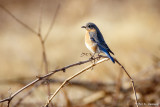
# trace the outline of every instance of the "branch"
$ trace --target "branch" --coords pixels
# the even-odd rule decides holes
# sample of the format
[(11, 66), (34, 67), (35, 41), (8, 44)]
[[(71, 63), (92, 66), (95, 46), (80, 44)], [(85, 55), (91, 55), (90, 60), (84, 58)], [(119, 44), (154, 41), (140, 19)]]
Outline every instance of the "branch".
[(23, 95), (18, 101), (19, 102), (17, 102), (12, 106), (15, 107), (19, 106), (22, 101), (28, 96), (31, 94), (32, 94), (33, 91), (37, 88), (39, 88), (37, 87), (41, 85), (41, 82), (40, 82), (36, 84), (35, 84), (33, 88)]
[(85, 71), (86, 71), (91, 68), (105, 61), (109, 60), (109, 58), (105, 58), (103, 59), (98, 61), (88, 66), (77, 73), (70, 77), (65, 80), (61, 85), (55, 92), (47, 101), (44, 107), (48, 107), (48, 105), (49, 105), (51, 101), (54, 97), (65, 85), (67, 83), (71, 80), (79, 75)]
[(2, 5), (0, 3), (0, 8), (2, 9), (9, 15), (19, 23), (27, 29), (33, 33), (37, 35), (39, 34), (26, 24), (20, 20), (7, 9)]
[(131, 81), (132, 86), (135, 97), (135, 103), (137, 107), (140, 107), (138, 105), (138, 101), (135, 88), (134, 82), (132, 78), (123, 66), (124, 65), (120, 64), (120, 62), (115, 58), (114, 57), (115, 62), (123, 69)]
[[(51, 101), (57, 94), (65, 85), (67, 83), (71, 80), (79, 75), (85, 71), (93, 67), (98, 64), (103, 62), (107, 60), (109, 60), (109, 58), (106, 59), (106, 58), (103, 59), (98, 61), (90, 65), (84, 69), (80, 71), (72, 76), (66, 79), (54, 93), (47, 101), (44, 107), (48, 107)], [(135, 103), (137, 107), (139, 107), (138, 104), (138, 102), (135, 88), (133, 79), (131, 77), (124, 67), (122, 66), (116, 58), (114, 58), (116, 63), (123, 69), (131, 81), (133, 90), (135, 97)]]
[(41, 30), (42, 20), (43, 10), (43, 6), (42, 6), (44, 2), (44, 0), (41, 0), (40, 5), (40, 12), (39, 21), (38, 25), (39, 23), (38, 28), (38, 34), (42, 35), (41, 34)]
[(47, 32), (47, 33), (44, 38), (44, 42), (45, 42), (52, 29), (55, 22), (56, 18), (58, 14), (58, 12), (60, 8), (60, 2), (59, 2), (57, 7), (56, 10), (56, 11), (53, 18), (50, 26)]
[(101, 58), (103, 56), (98, 56), (100, 57), (91, 58), (87, 60), (78, 62), (64, 67), (59, 69), (57, 69), (53, 71), (52, 71), (49, 73), (40, 77), (39, 77), (31, 82), (20, 89), (11, 95), (10, 97), (0, 100), (0, 103), (4, 102), (8, 102), (8, 107), (9, 107), (9, 105), (11, 101), (13, 98), (24, 90), (33, 85), (41, 80), (44, 80), (55, 73), (61, 71), (65, 72), (66, 70), (66, 69), (76, 66), (84, 64), (97, 59)]

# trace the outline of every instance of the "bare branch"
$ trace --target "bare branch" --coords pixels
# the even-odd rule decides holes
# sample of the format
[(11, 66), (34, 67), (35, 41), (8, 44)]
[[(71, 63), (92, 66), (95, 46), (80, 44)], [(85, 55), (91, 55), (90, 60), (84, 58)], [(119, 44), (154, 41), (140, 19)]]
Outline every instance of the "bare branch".
[(42, 8), (44, 1), (45, 0), (41, 0), (40, 5), (40, 12), (39, 21), (38, 30), (38, 34), (42, 35), (41, 34), (41, 28), (42, 22), (43, 10), (43, 6)]
[(94, 60), (101, 58), (103, 56), (98, 56), (100, 57), (95, 57), (94, 59), (90, 59), (83, 61), (78, 62), (64, 67), (59, 69), (57, 69), (53, 71), (49, 72), (51, 73), (46, 74), (43, 76), (39, 77), (31, 82), (20, 89), (11, 95), (10, 97), (0, 100), (0, 103), (4, 102), (8, 102), (8, 106), (13, 98), (24, 90), (38, 82), (43, 79), (44, 80), (55, 73), (61, 71), (63, 71), (69, 68), (76, 66), (81, 65)]
[(44, 42), (45, 42), (52, 29), (55, 22), (56, 18), (58, 14), (58, 12), (60, 8), (60, 0), (56, 9), (55, 13), (50, 26), (47, 32), (47, 33), (44, 38)]
[(126, 70), (122, 65), (123, 64), (120, 64), (118, 60), (115, 58), (114, 58), (116, 63), (123, 69), (131, 81), (133, 90), (135, 97), (135, 103), (137, 107), (140, 107), (138, 105), (138, 101), (135, 88), (134, 82), (130, 75), (129, 74)]
[(37, 35), (38, 33), (35, 31), (30, 27), (26, 24), (20, 20), (15, 16), (7, 9), (2, 5), (0, 3), (0, 8), (2, 9), (9, 15), (19, 23), (27, 29), (33, 33)]
[(18, 102), (13, 105), (13, 107), (17, 107), (19, 104), (20, 106), (20, 104), (25, 98), (31, 94), (32, 94), (33, 91), (37, 88), (38, 88), (39, 85), (41, 85), (41, 81), (40, 83), (35, 84), (35, 86), (24, 95), (18, 100)]
[[(42, 62), (44, 63), (45, 73), (48, 74), (48, 64), (46, 52), (45, 48), (44, 39), (43, 41), (42, 37), (40, 33), (39, 36), (38, 36), (40, 40), (42, 48)], [(49, 84), (47, 85), (48, 91), (48, 95), (50, 95), (50, 85)]]
[(103, 62), (109, 60), (109, 58), (105, 58), (103, 59), (98, 61), (88, 66), (77, 73), (70, 77), (65, 80), (61, 85), (55, 92), (47, 101), (44, 107), (48, 107), (48, 105), (49, 105), (51, 101), (54, 97), (65, 85), (67, 83), (71, 80), (79, 75), (85, 71)]
[[(67, 83), (74, 78), (85, 71), (100, 63), (104, 62), (105, 61), (110, 59), (106, 58), (108, 59), (105, 58), (103, 59), (98, 61), (90, 65), (84, 69), (70, 77), (66, 79), (54, 93), (47, 101), (44, 107), (48, 107), (51, 101), (55, 96), (65, 85)], [(132, 84), (133, 91), (135, 96), (135, 102), (137, 107), (139, 107), (138, 104), (138, 102), (135, 88), (133, 79), (131, 77), (124, 67), (122, 66), (116, 58), (114, 58), (116, 63), (120, 66), (121, 66), (121, 67), (125, 72), (130, 79)]]

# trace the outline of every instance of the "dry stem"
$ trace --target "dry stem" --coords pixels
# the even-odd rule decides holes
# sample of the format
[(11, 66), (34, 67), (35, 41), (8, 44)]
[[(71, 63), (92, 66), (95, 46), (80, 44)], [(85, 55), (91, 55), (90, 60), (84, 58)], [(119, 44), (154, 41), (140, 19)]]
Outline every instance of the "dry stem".
[(33, 85), (41, 80), (44, 80), (55, 73), (61, 71), (66, 71), (66, 69), (76, 66), (84, 64), (93, 60), (99, 59), (101, 57), (95, 57), (94, 59), (90, 59), (83, 61), (82, 61), (69, 65), (62, 68), (58, 69), (55, 70), (50, 72), (51, 73), (46, 74), (43, 76), (39, 77), (31, 82), (20, 89), (7, 98), (0, 100), (0, 103), (4, 102), (8, 102), (8, 107), (9, 107), (9, 105), (12, 99), (21, 92), (27, 88)]
[(132, 86), (135, 97), (135, 103), (137, 107), (140, 107), (138, 105), (138, 101), (135, 88), (134, 82), (130, 75), (129, 74), (126, 70), (119, 62), (115, 57), (114, 60), (115, 58), (115, 62), (117, 62), (117, 63), (125, 72), (131, 81)]
[(90, 65), (80, 71), (72, 76), (66, 79), (61, 85), (55, 92), (47, 101), (47, 102), (44, 107), (48, 107), (48, 105), (49, 105), (51, 101), (54, 97), (61, 89), (62, 88), (64, 87), (67, 82), (68, 84), (68, 82), (82, 73), (87, 70), (103, 62), (109, 60), (108, 58), (104, 58), (104, 59), (97, 61), (97, 62)]
[[(103, 59), (98, 61), (90, 65), (79, 72), (70, 77), (66, 79), (54, 93), (47, 101), (44, 107), (48, 107), (48, 105), (49, 105), (51, 101), (55, 96), (61, 89), (62, 88), (64, 87), (66, 83), (67, 83), (74, 78), (85, 71), (95, 66), (96, 65), (105, 61), (109, 59), (107, 58), (108, 59), (105, 58)], [(114, 58), (116, 63), (123, 69), (131, 81), (133, 90), (135, 97), (135, 103), (137, 107), (139, 107), (138, 104), (138, 102), (135, 88), (133, 79), (131, 77), (124, 67), (122, 66), (116, 58)], [(105, 56), (100, 56), (103, 57)]]

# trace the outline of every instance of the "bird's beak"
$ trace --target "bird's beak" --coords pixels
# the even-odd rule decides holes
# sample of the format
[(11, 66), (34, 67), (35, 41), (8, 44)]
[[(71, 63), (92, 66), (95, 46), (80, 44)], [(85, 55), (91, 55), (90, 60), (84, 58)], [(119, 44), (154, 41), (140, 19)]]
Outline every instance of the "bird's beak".
[(82, 26), (81, 28), (86, 28), (86, 26)]

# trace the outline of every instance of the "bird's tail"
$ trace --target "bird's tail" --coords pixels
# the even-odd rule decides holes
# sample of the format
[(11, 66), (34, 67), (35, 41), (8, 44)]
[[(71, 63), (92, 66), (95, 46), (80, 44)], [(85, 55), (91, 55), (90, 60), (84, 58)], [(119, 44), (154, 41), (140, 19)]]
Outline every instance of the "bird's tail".
[(106, 51), (103, 52), (110, 58), (113, 63), (115, 63), (115, 61), (113, 57)]
[(103, 48), (104, 47), (99, 46), (100, 49), (110, 58), (113, 63), (115, 63), (115, 62), (114, 58), (110, 55), (108, 51)]

